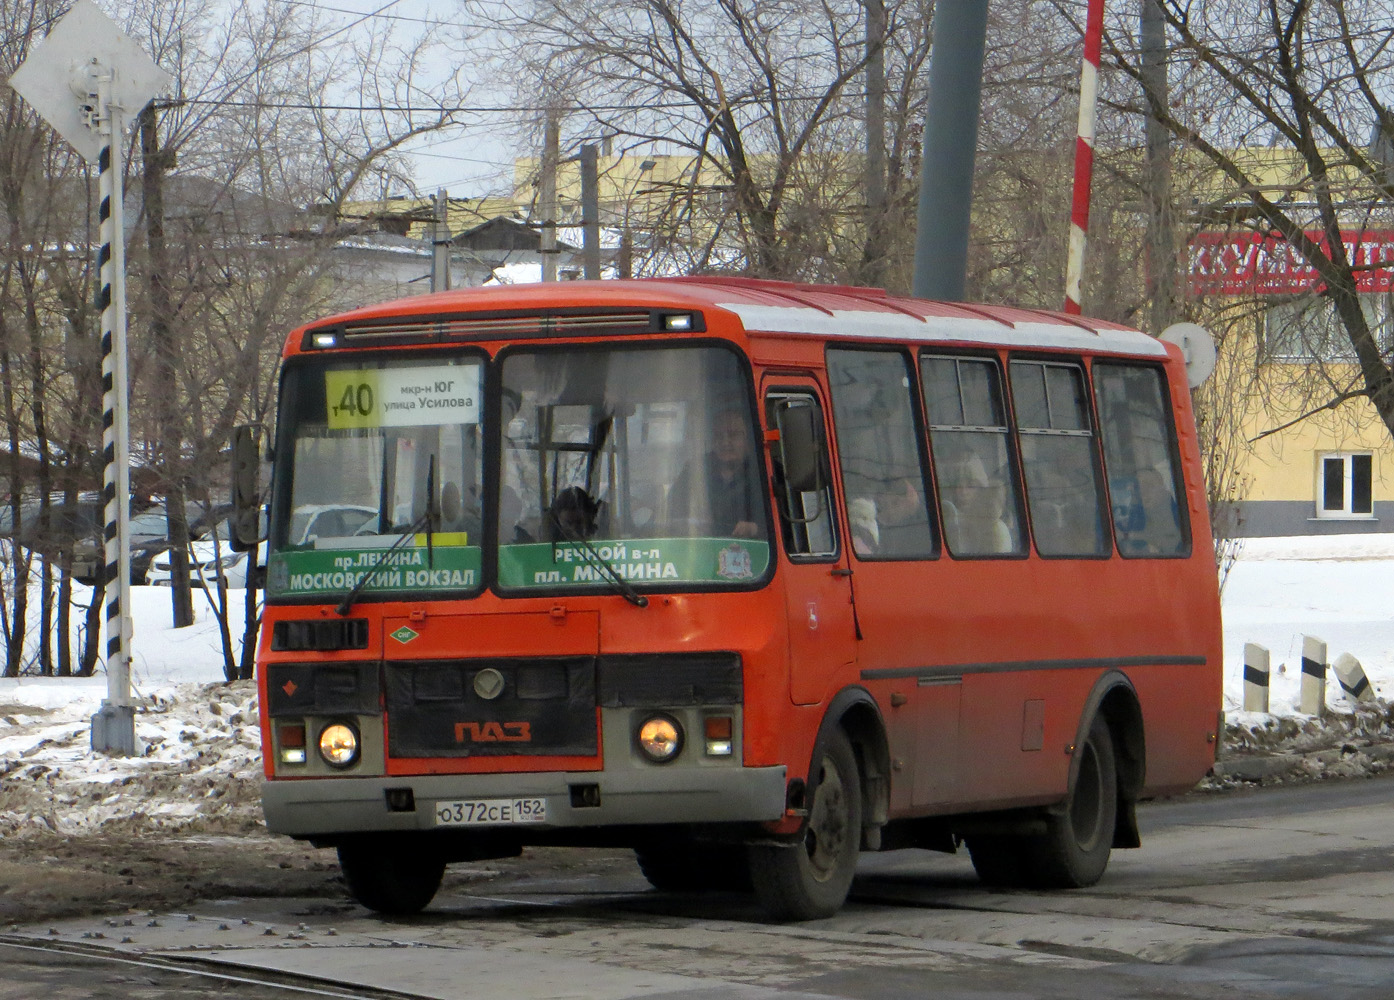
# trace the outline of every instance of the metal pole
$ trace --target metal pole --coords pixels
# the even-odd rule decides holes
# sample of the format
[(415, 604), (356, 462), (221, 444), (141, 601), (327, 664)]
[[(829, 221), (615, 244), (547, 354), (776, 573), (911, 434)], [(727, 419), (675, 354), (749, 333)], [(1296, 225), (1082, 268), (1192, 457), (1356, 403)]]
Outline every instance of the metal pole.
[(1071, 221), (1067, 261), (1064, 312), (1077, 315), (1081, 313), (1081, 290), (1089, 216), (1096, 119), (1098, 69), (1100, 60), (1103, 16), (1103, 0), (1089, 0), (1084, 38), (1084, 57), (1082, 62)]
[(99, 260), (99, 304), (102, 310), (105, 557), (108, 698), (92, 721), (92, 749), (128, 756), (135, 755), (134, 710), (130, 691), (129, 654), (132, 625), (130, 611), (128, 374), (127, 370), (122, 147), (122, 110), (111, 100), (112, 72), (103, 69), (97, 77), (98, 109), (103, 144), (99, 154), (99, 233), (102, 245)]
[(556, 112), (549, 110), (545, 125), (543, 157), (541, 167), (541, 231), (540, 248), (542, 259), (542, 281), (555, 282), (558, 276), (556, 234), (557, 196), (557, 178), (560, 138), (560, 122)]
[(929, 75), (929, 93), (924, 132), (913, 287), (916, 296), (956, 301), (964, 299), (974, 166), (979, 120), (988, 0), (958, 0), (935, 5), (934, 36)]
[(449, 250), (451, 237), (448, 222), (448, 199), (445, 191), (442, 187), (436, 192), (432, 228), (432, 264), (430, 288), (432, 292), (444, 291), (450, 289)]
[(1145, 200), (1148, 206), (1147, 290), (1151, 305), (1151, 332), (1156, 336), (1175, 321), (1177, 313), (1177, 259), (1171, 198), (1170, 136), (1154, 109), (1169, 107), (1169, 92), (1165, 24), (1158, 0), (1142, 0), (1140, 23), (1141, 75), (1148, 112), (1146, 118)]
[(579, 156), (581, 175), (581, 206), (582, 210), (584, 278), (591, 280), (600, 280), (601, 274), (598, 180), (598, 147), (592, 143), (580, 146)]
[(885, 37), (887, 22), (884, 0), (866, 0), (866, 71), (866, 163), (864, 179), (866, 202), (864, 221), (866, 233), (862, 257), (861, 282), (869, 286), (881, 286), (884, 280), (889, 232), (887, 204), (885, 101)]

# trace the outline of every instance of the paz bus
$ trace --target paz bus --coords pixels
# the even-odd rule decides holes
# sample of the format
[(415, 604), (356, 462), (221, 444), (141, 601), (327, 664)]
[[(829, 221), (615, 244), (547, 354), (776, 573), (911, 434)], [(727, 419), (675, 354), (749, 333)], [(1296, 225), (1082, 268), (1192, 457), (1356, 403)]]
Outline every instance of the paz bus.
[[(257, 666), (264, 751), (263, 809), (269, 830), (335, 849), (352, 896), (380, 913), (414, 913), (431, 902), (447, 864), (518, 855), (527, 844), (632, 847), (643, 875), (659, 890), (746, 887), (774, 920), (826, 917), (844, 903), (861, 850), (965, 848), (981, 879), (997, 886), (1086, 887), (1102, 877), (1112, 848), (1138, 847), (1137, 802), (1190, 789), (1215, 762), (1221, 699), (1221, 642), (1217, 578), (1185, 366), (1177, 347), (1113, 324), (1036, 310), (902, 299), (871, 289), (701, 277), (531, 285), (446, 292), (358, 309), (295, 329), (285, 346), (273, 455), (264, 624)], [(239, 474), (244, 545), (255, 541), (255, 487)], [(254, 470), (256, 442), (244, 434), (237, 453)]]

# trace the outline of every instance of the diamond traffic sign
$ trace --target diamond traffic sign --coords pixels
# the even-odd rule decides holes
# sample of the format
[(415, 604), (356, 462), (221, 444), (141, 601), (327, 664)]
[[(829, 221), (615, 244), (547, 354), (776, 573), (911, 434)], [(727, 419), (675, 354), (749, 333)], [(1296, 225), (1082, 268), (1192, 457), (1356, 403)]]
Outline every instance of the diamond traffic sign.
[(109, 113), (96, 99), (99, 78), (111, 74), (109, 101), (128, 121), (154, 97), (170, 88), (174, 78), (162, 68), (90, 0), (78, 0), (11, 76), (8, 82), (44, 119), (88, 161), (96, 163), (104, 140), (95, 125)]

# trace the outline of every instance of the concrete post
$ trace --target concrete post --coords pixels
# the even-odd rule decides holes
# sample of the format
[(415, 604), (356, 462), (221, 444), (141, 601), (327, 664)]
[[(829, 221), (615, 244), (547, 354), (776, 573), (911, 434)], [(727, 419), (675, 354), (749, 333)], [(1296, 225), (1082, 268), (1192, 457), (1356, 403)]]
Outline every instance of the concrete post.
[(1373, 704), (1376, 700), (1375, 691), (1357, 658), (1348, 652), (1342, 652), (1331, 666), (1347, 699), (1358, 704)]
[(1244, 692), (1243, 707), (1245, 711), (1268, 713), (1269, 709), (1270, 671), (1270, 654), (1268, 648), (1252, 643), (1246, 643), (1244, 647), (1244, 659), (1243, 688)]
[(1324, 715), (1327, 665), (1327, 647), (1325, 641), (1309, 636), (1303, 636), (1302, 671), (1299, 710), (1305, 714), (1319, 716)]

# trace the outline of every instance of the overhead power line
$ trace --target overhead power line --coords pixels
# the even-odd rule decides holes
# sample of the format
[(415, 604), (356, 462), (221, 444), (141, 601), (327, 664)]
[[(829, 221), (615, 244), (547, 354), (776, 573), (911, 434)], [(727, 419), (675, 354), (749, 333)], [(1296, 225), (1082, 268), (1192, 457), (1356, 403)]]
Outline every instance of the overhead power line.
[[(158, 103), (162, 107), (193, 106), (228, 107), (273, 110), (300, 110), (370, 112), (476, 114), (538, 114), (556, 110), (548, 105), (480, 105), (439, 106), (336, 104), (306, 102), (218, 100), (212, 99), (181, 99)], [(615, 112), (634, 112), (694, 108), (692, 101), (660, 101), (628, 104), (612, 104), (576, 106), (576, 113)], [(780, 99), (786, 102), (823, 100), (825, 95), (821, 93), (811, 93), (806, 95), (785, 95)], [(853, 91), (844, 91), (841, 96), (850, 100), (858, 99), (861, 95)], [(760, 104), (752, 100), (751, 106)]]

